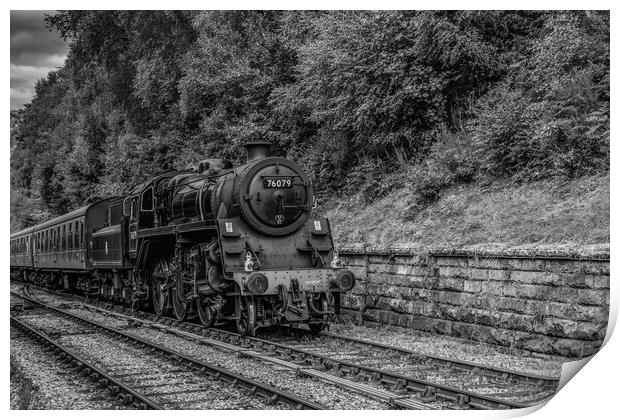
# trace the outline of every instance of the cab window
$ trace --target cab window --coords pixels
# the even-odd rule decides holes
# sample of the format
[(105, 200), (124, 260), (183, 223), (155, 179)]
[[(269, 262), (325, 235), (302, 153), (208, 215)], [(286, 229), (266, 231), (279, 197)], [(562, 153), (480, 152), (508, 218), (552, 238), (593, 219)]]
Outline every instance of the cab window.
[(131, 202), (131, 212), (130, 217), (131, 219), (135, 219), (137, 216), (137, 201), (136, 197), (132, 197)]

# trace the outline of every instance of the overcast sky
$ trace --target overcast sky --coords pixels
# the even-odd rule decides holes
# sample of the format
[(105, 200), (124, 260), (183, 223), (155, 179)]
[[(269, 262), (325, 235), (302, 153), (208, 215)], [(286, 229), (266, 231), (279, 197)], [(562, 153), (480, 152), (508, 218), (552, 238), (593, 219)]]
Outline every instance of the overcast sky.
[(44, 14), (53, 14), (53, 11), (11, 11), (10, 16), (10, 82), (11, 110), (19, 108), (24, 104), (30, 102), (34, 94), (34, 87), (37, 80), (44, 77), (52, 70), (63, 65), (67, 52), (67, 46), (57, 33), (50, 31), (45, 27)]

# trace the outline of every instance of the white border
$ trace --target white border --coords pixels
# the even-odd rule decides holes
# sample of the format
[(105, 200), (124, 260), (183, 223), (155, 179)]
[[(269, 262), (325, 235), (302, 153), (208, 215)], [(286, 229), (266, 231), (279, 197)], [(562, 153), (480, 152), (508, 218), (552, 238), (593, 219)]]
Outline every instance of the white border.
[[(319, 0), (299, 2), (281, 1), (268, 1), (254, 2), (231, 0), (224, 2), (185, 1), (181, 0), (173, 2), (151, 1), (147, 2), (110, 0), (105, 2), (89, 3), (70, 1), (45, 2), (24, 0), (19, 2), (9, 2), (2, 19), (6, 32), (10, 29), (9, 9), (30, 10), (91, 8), (96, 9), (223, 9), (409, 9), (459, 9), (463, 8), (486, 9), (506, 8), (511, 9), (611, 9), (612, 19), (612, 48), (616, 45), (617, 21), (614, 4), (609, 1), (591, 1), (587, 2), (567, 1), (538, 1), (526, 0), (518, 2), (476, 1), (461, 2), (436, 0), (432, 2), (374, 1), (332, 1)], [(608, 343), (579, 373), (576, 379), (569, 381), (559, 393), (545, 406), (537, 410), (522, 410), (506, 412), (477, 412), (471, 411), (443, 412), (335, 412), (317, 414), (342, 418), (354, 416), (358, 418), (387, 417), (391, 419), (438, 418), (478, 419), (515, 417), (529, 413), (532, 419), (560, 418), (565, 419), (579, 419), (610, 418), (617, 416), (616, 400), (618, 396), (616, 389), (620, 371), (619, 366), (620, 346), (617, 336), (607, 337)], [(81, 418), (85, 415), (103, 419), (113, 414), (109, 412), (91, 411), (87, 413), (79, 411), (43, 411), (39, 412), (9, 411), (9, 339), (8, 316), (5, 316), (3, 359), (2, 369), (4, 381), (5, 409), (9, 416), (16, 418), (36, 417), (55, 418)], [(192, 417), (217, 416), (217, 419), (256, 418), (284, 419), (292, 415), (300, 419), (311, 419), (318, 413), (304, 412), (198, 412), (177, 413), (167, 412), (148, 413), (118, 412), (113, 415), (125, 418), (160, 418), (175, 416)], [(618, 148), (612, 140), (611, 160), (612, 164), (611, 181), (611, 214), (615, 214), (618, 181), (614, 167), (617, 162)], [(5, 139), (6, 152), (2, 157), (5, 170), (5, 176), (1, 191), (8, 204), (10, 155), (8, 138)], [(609, 331), (615, 325), (618, 309), (618, 291), (612, 276), (610, 322)], [(618, 76), (616, 52), (612, 51), (611, 91), (615, 94), (614, 82)], [(6, 60), (3, 71), (9, 73), (10, 49), (10, 36), (2, 43)], [(9, 209), (6, 203), (3, 212), (4, 220), (3, 237), (9, 237)], [(8, 247), (3, 240), (0, 245), (4, 264), (4, 274), (8, 274)], [(618, 233), (617, 224), (612, 217), (611, 224), (612, 250)], [(7, 290), (2, 296), (2, 305), (8, 313), (9, 295)], [(5, 133), (9, 133), (10, 119), (7, 111), (3, 124)], [(616, 273), (619, 266), (613, 259), (610, 272)], [(7, 110), (10, 109), (10, 89), (7, 85)], [(612, 139), (615, 133), (616, 121), (612, 114)], [(4, 80), (8, 82), (10, 76), (5, 73)], [(611, 109), (615, 111), (613, 95)], [(5, 284), (8, 290), (8, 277)], [(573, 366), (566, 369), (577, 369)]]

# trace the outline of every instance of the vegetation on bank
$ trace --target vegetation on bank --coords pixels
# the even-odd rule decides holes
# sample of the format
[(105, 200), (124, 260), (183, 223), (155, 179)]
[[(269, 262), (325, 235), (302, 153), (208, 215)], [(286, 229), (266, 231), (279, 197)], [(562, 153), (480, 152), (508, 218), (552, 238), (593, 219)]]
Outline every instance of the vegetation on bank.
[[(570, 181), (556, 180), (542, 180), (517, 184), (511, 181), (500, 181), (487, 185), (477, 183), (455, 186), (443, 191), (440, 198), (417, 213), (411, 213), (409, 203), (412, 186), (392, 191), (386, 197), (361, 208), (346, 203), (333, 201), (328, 203), (324, 212), (329, 218), (333, 227), (337, 244), (363, 243), (377, 247), (400, 246), (423, 250), (446, 247), (498, 250), (515, 247), (535, 250), (550, 244), (563, 246), (568, 250), (581, 250), (581, 254), (591, 253), (595, 250), (607, 249), (610, 238), (609, 223), (610, 218), (609, 175), (581, 177)], [(598, 245), (593, 248), (581, 249), (584, 244)]]
[[(410, 226), (428, 213), (430, 222), (460, 190), (466, 202), (504, 200), (513, 194), (533, 194), (532, 202), (556, 203), (556, 192), (536, 193), (546, 184), (552, 192), (596, 181), (607, 183), (594, 189), (608, 195), (593, 199), (586, 190), (575, 200), (594, 204), (601, 231), (577, 228), (574, 234), (541, 234), (539, 239), (508, 234), (511, 241), (601, 241), (609, 223), (603, 207), (608, 206), (609, 134), (609, 12), (499, 11), (346, 11), (313, 12), (287, 11), (68, 11), (48, 17), (48, 26), (69, 41), (69, 55), (63, 67), (38, 82), (33, 102), (11, 114), (11, 230), (17, 230), (108, 195), (122, 194), (148, 176), (167, 170), (185, 168), (208, 156), (223, 156), (237, 163), (244, 157), (240, 144), (258, 138), (272, 141), (276, 153), (296, 160), (314, 175), (323, 209), (331, 209), (335, 225), (352, 226), (343, 237), (365, 235), (348, 219), (363, 208), (379, 208), (385, 203), (397, 203), (394, 222)], [(523, 209), (523, 219), (552, 216)], [(462, 234), (453, 240), (468, 242), (479, 236)], [(563, 223), (578, 219), (579, 205), (571, 217)]]

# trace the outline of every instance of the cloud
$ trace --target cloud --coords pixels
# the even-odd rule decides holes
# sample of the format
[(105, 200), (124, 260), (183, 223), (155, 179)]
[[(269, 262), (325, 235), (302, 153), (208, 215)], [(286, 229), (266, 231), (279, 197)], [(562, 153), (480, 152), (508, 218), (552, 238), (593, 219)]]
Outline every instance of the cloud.
[(36, 81), (47, 76), (50, 71), (62, 66), (67, 54), (67, 44), (60, 38), (58, 34), (46, 28), (44, 20), (45, 14), (53, 14), (55, 11), (11, 11), (10, 18), (10, 23), (11, 99), (11, 109), (19, 108), (30, 101), (34, 94), (34, 88)]

